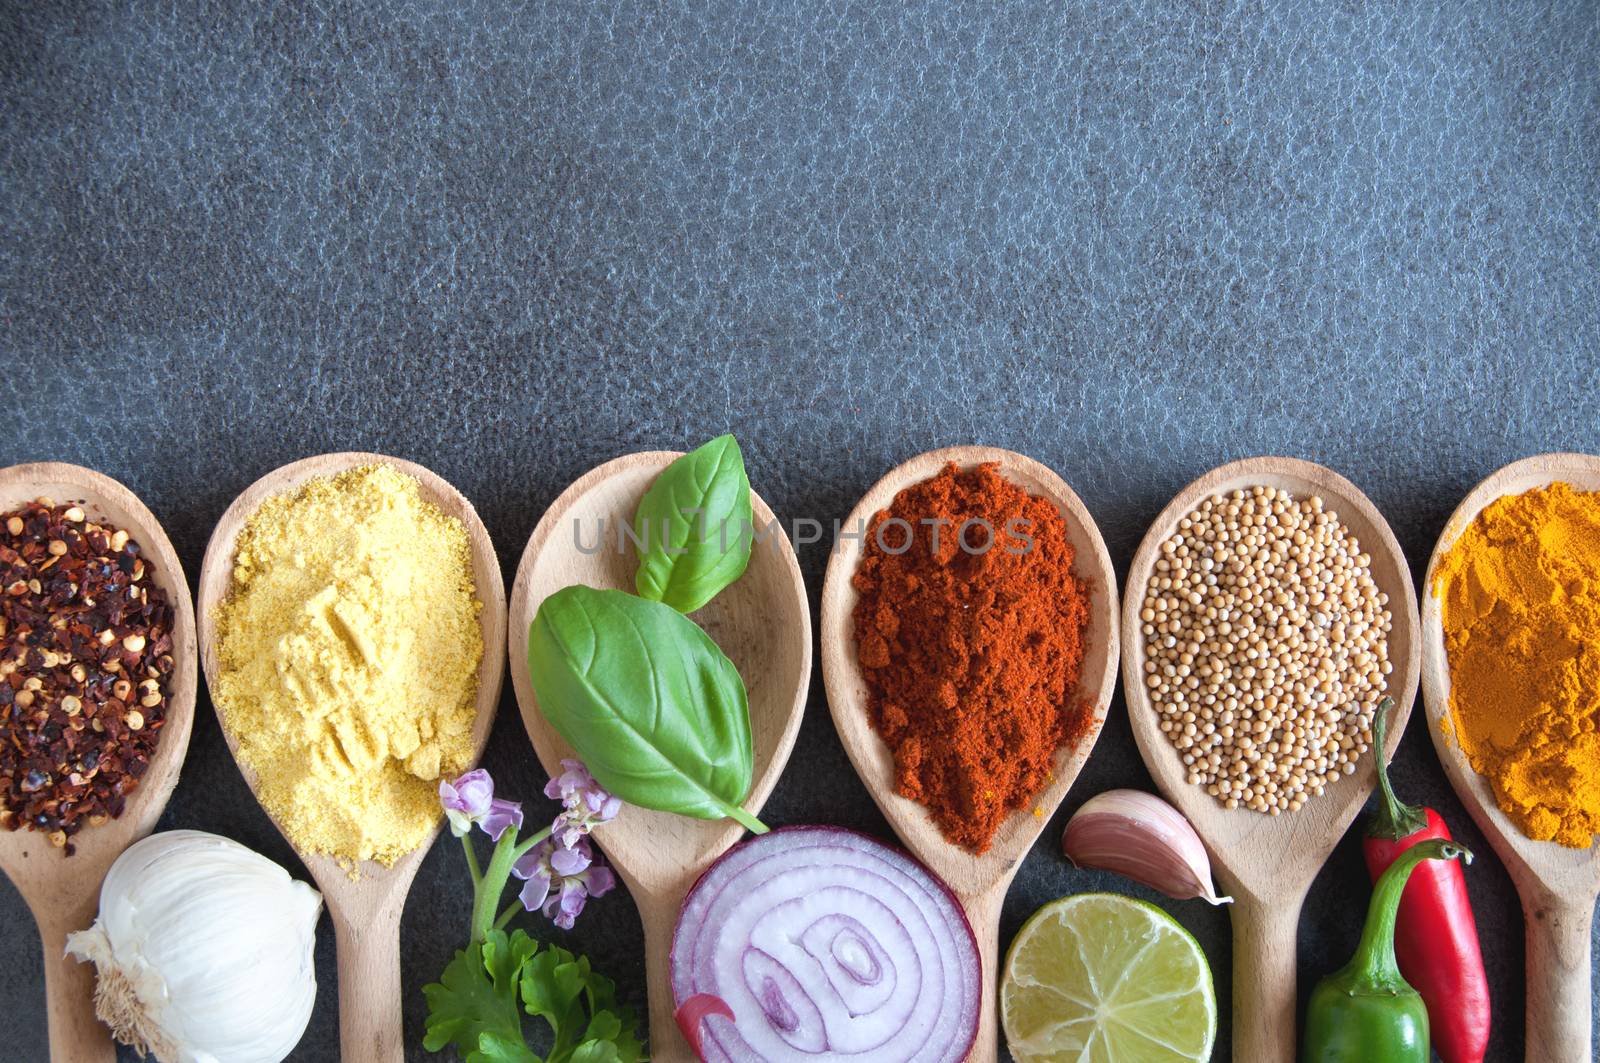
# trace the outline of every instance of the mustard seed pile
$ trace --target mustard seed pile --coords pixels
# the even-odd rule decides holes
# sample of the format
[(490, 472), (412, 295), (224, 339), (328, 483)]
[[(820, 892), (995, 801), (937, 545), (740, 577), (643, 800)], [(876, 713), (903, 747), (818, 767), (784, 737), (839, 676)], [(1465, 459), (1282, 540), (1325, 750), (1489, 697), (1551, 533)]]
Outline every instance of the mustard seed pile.
[(1295, 498), (1273, 487), (1259, 486), (1209, 498), (1179, 523), (1177, 532), (1163, 543), (1141, 608), (1146, 688), (1161, 717), (1160, 727), (1181, 754), (1191, 784), (1199, 785), (1230, 809), (1242, 807), (1273, 815), (1296, 810), (1343, 774), (1353, 774), (1358, 757), (1369, 749), (1373, 718), (1390, 672), (1387, 638), (1393, 624), (1387, 596), (1378, 590), (1371, 573), (1371, 558), (1320, 497)]

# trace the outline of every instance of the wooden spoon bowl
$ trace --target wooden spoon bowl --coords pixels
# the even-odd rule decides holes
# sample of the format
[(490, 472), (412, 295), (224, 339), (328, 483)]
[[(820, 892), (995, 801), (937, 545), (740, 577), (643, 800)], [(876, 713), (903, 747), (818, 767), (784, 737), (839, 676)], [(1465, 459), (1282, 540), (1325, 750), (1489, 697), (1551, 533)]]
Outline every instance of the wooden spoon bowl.
[(899, 491), (932, 478), (951, 462), (964, 470), (994, 462), (1007, 480), (1055, 504), (1065, 517), (1068, 537), (1076, 553), (1074, 571), (1090, 585), (1091, 610), (1078, 693), (1090, 706), (1094, 723), (1079, 743), (1056, 751), (1052, 782), (1034, 802), (1039, 814), (1015, 813), (1005, 820), (988, 851), (980, 856), (947, 840), (922, 805), (895, 792), (893, 755), (868, 720), (868, 690), (858, 661), (852, 614), (859, 596), (851, 583), (862, 555), (863, 539), (841, 537), (827, 568), (821, 608), (823, 670), (832, 715), (843, 746), (866, 787), (905, 846), (954, 890), (978, 939), (984, 986), (978, 1033), (969, 1059), (981, 1063), (997, 1058), (996, 995), (1001, 907), (1008, 887), (1026, 855), (1080, 771), (1102, 729), (1115, 685), (1119, 652), (1116, 576), (1099, 530), (1082, 502), (1059, 476), (1031, 458), (998, 448), (967, 446), (928, 451), (894, 468), (866, 493), (843, 525), (851, 535), (869, 528), (873, 517), (890, 506)]
[[(200, 647), (207, 683), (215, 690), (219, 664), (216, 630), (217, 608), (231, 590), (237, 538), (244, 525), (266, 499), (297, 489), (311, 479), (333, 476), (353, 468), (378, 463), (389, 465), (419, 481), (422, 498), (463, 523), (469, 539), (484, 650), (477, 676), (478, 686), (470, 768), (480, 759), (492, 726), (503, 679), (506, 613), (503, 580), (492, 542), (469, 501), (446, 481), (421, 465), (377, 454), (347, 452), (315, 456), (280, 467), (257, 480), (227, 508), (212, 535), (202, 565), (199, 589)], [(422, 861), (437, 835), (437, 827), (426, 841), (388, 867), (369, 861), (360, 862), (355, 880), (332, 856), (296, 851), (320, 888), (335, 929), (338, 959), (342, 1059), (350, 1060), (401, 1061), (404, 1057), (398, 926), (407, 894)], [(241, 762), (238, 766), (253, 794), (259, 783), (254, 771)], [(238, 739), (224, 724), (223, 733), (231, 753), (238, 757)], [(283, 824), (273, 820), (282, 834), (293, 843)]]
[(1474, 770), (1455, 740), (1449, 711), (1450, 677), (1439, 601), (1434, 592), (1435, 573), (1442, 558), (1485, 507), (1499, 498), (1563, 481), (1582, 491), (1600, 491), (1600, 457), (1557, 452), (1513, 462), (1487, 477), (1466, 496), (1447, 522), (1429, 562), (1421, 611), (1423, 697), (1430, 733), (1443, 766), (1461, 800), (1504, 863), (1522, 898), (1526, 928), (1526, 1058), (1529, 1063), (1586, 1063), (1593, 1059), (1591, 1036), (1591, 926), (1600, 885), (1600, 844), (1582, 850), (1531, 839), (1499, 809), (1487, 779)]
[(108, 1063), (116, 1058), (110, 1032), (96, 1019), (92, 999), (95, 978), (94, 965), (63, 957), (66, 934), (89, 927), (96, 915), (99, 890), (107, 870), (127, 846), (150, 833), (173, 791), (188, 747), (196, 697), (195, 624), (188, 584), (175, 551), (158, 521), (136, 496), (119, 482), (86, 468), (64, 463), (33, 463), (0, 469), (0, 513), (41, 496), (78, 502), (92, 521), (126, 530), (152, 564), (149, 580), (166, 593), (173, 610), (172, 651), (175, 666), (167, 691), (166, 717), (155, 754), (120, 817), (84, 829), (72, 838), (77, 852), (69, 858), (51, 844), (46, 835), (26, 828), (0, 832), (0, 864), (33, 911), (43, 942), (49, 1036), (52, 1059), (62, 1063)]
[[(529, 627), (545, 597), (574, 584), (632, 592), (638, 557), (620, 546), (615, 530), (631, 521), (642, 495), (679, 453), (645, 452), (617, 458), (590, 471), (561, 493), (540, 520), (521, 558), (512, 593), (509, 648), (514, 688), (533, 747), (547, 775), (558, 774), (560, 759), (576, 755), (540, 713), (529, 673), (527, 648)], [(811, 625), (805, 587), (788, 536), (779, 528), (768, 541), (755, 543), (746, 573), (693, 616), (729, 657), (746, 683), (754, 751), (753, 784), (743, 806), (757, 815), (773, 789), (793, 747), (803, 715), (811, 671)], [(676, 1027), (669, 964), (672, 938), (682, 900), (703, 871), (742, 836), (744, 829), (733, 820), (707, 821), (629, 806), (593, 836), (625, 882), (638, 908), (645, 933), (652, 1058), (663, 1062), (695, 1058)], [(751, 510), (759, 533), (773, 524), (773, 513), (753, 490)]]
[(1376, 784), (1375, 759), (1365, 756), (1355, 774), (1343, 777), (1298, 810), (1273, 817), (1245, 809), (1228, 810), (1200, 786), (1190, 784), (1178, 751), (1161, 729), (1144, 681), (1145, 650), (1140, 613), (1162, 543), (1176, 533), (1179, 522), (1208, 497), (1261, 485), (1288, 491), (1293, 497), (1320, 496), (1370, 555), (1372, 576), (1394, 618), (1388, 640), (1389, 660), (1395, 666), (1386, 686), (1396, 703), (1385, 756), (1398, 745), (1417, 691), (1420, 656), (1415, 597), (1407, 560), (1386, 521), (1365, 495), (1345, 478), (1318, 464), (1290, 458), (1262, 457), (1232, 462), (1204, 475), (1183, 489), (1154, 521), (1131, 565), (1123, 606), (1124, 688), (1133, 733), (1149, 771), (1163, 794), (1185, 814), (1207, 846), (1225, 892), (1233, 894), (1233, 1058), (1260, 1063), (1292, 1060), (1296, 1054), (1296, 936), (1299, 912), (1312, 881)]

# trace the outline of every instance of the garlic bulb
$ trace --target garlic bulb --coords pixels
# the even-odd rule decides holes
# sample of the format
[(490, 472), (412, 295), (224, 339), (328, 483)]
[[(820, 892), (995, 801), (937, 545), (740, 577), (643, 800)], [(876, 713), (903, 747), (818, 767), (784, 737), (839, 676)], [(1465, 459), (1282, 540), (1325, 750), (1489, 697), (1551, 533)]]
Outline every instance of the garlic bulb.
[(1208, 857), (1201, 841), (1188, 820), (1172, 806), (1154, 795), (1134, 790), (1112, 790), (1091, 798), (1073, 815), (1064, 832), (1062, 843), (1065, 853), (1076, 865), (1118, 872), (1176, 899), (1200, 897), (1213, 904), (1231, 903), (1232, 898), (1216, 896)]
[(96, 1012), (121, 1041), (166, 1063), (278, 1063), (290, 1054), (306, 1028), (315, 996), (313, 950), (322, 897), (274, 862), (228, 839), (197, 831), (179, 830), (152, 835), (130, 846), (111, 867), (101, 888), (98, 918), (90, 929), (68, 935), (67, 953), (97, 965)]

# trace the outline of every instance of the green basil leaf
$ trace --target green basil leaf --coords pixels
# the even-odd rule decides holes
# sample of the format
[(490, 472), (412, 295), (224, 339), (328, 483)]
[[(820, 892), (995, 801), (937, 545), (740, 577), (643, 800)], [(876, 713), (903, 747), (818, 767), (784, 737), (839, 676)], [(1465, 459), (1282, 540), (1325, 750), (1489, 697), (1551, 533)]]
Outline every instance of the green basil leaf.
[(529, 632), (528, 656), (531, 678), (542, 714), (577, 753), (600, 784), (627, 803), (704, 819), (733, 817), (758, 834), (767, 828), (740, 807), (752, 784), (753, 752), (745, 687), (734, 665), (702, 629), (671, 607), (614, 590), (599, 590), (582, 585), (565, 588), (543, 601)]
[(643, 545), (634, 586), (641, 597), (666, 603), (684, 614), (696, 611), (743, 574), (749, 562), (753, 530), (750, 486), (739, 445), (731, 434), (718, 437), (672, 462), (657, 478), (639, 503), (633, 522), (634, 540)]

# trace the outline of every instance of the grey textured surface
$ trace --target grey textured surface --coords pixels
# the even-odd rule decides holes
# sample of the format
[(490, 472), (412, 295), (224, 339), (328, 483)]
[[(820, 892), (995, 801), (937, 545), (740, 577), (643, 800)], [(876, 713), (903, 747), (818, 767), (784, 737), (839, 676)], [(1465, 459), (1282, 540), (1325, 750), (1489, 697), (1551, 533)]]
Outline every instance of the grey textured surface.
[[(330, 449), (374, 449), (426, 463), (469, 494), (496, 540), (508, 576), (543, 507), (589, 466), (632, 449), (688, 446), (729, 428), (742, 438), (754, 483), (780, 514), (835, 519), (891, 464), (932, 446), (978, 441), (1028, 452), (1064, 474), (1098, 518), (1120, 569), (1160, 506), (1191, 477), (1235, 456), (1283, 452), (1330, 463), (1370, 493), (1419, 567), (1451, 508), (1476, 480), (1507, 460), (1550, 449), (1600, 450), (1600, 13), (1595, 3), (1442, 5), (1278, 3), (936, 4), (761, 0), (745, 3), (459, 3), (34, 5), (0, 9), (0, 463), (49, 458), (90, 464), (132, 485), (164, 521), (193, 579), (211, 526), (237, 491), (278, 463)], [(1426, 736), (1413, 726), (1395, 766), (1405, 792), (1433, 804), (1484, 857), (1469, 873), (1497, 1010), (1491, 1060), (1522, 1059), (1522, 919), (1508, 880), (1451, 794)], [(831, 822), (886, 832), (837, 744), (817, 676), (793, 766), (768, 807), (771, 823)], [(162, 824), (217, 830), (298, 867), (244, 788), (203, 700), (183, 781)], [(1119, 704), (1099, 747), (1010, 893), (1004, 931), (1058, 894), (1130, 884), (1069, 868), (1053, 847), (1066, 814), (1100, 788), (1148, 785)], [(420, 1042), (421, 994), (464, 933), (467, 881), (453, 846), (426, 860), (404, 922), (407, 1042)], [(38, 942), (10, 885), (0, 891), (0, 1058), (45, 1059)], [(1346, 838), (1317, 882), (1301, 922), (1301, 995), (1354, 946), (1366, 884), (1354, 838)], [(596, 904), (564, 939), (641, 997), (638, 919), (621, 893)], [(508, 689), (486, 762), (507, 791), (533, 800), (541, 783)], [(1216, 1058), (1229, 1058), (1227, 914), (1165, 900), (1213, 958), (1224, 1019)], [(318, 1006), (296, 1059), (331, 1060), (337, 1048), (331, 929), (323, 924)], [(814, 545), (802, 558), (814, 602), (826, 554)]]

